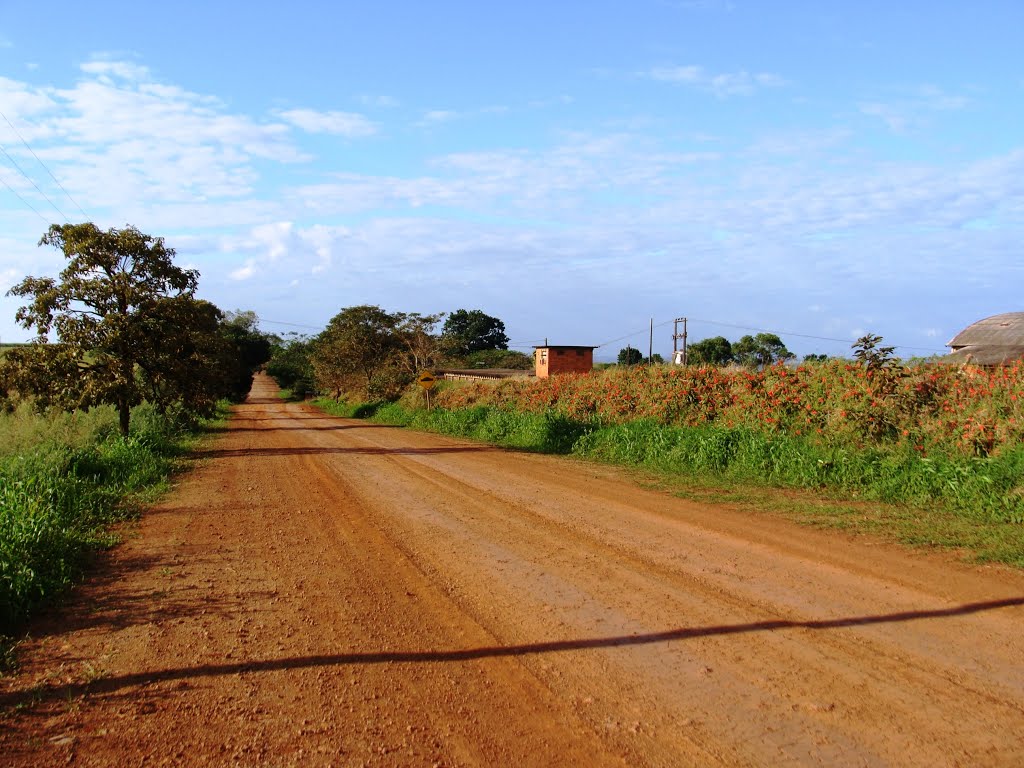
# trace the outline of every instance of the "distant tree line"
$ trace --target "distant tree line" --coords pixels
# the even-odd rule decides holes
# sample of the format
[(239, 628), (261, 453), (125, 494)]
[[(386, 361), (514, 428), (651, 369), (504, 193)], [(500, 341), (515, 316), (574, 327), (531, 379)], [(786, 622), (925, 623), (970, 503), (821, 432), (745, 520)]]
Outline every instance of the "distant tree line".
[(788, 350), (777, 334), (767, 333), (759, 333), (753, 336), (747, 334), (734, 343), (722, 336), (708, 338), (690, 345), (687, 350), (687, 363), (695, 365), (709, 365), (722, 366), (732, 364), (753, 368), (758, 368), (795, 359), (795, 355)]
[(665, 362), (663, 357), (657, 353), (653, 353), (649, 359), (645, 357), (641, 351), (631, 346), (627, 346), (619, 351), (616, 364), (621, 365), (630, 366), (644, 364), (662, 364)]
[(387, 311), (376, 305), (360, 305), (343, 309), (333, 317), (321, 333), (311, 337), (292, 337), (275, 344), (267, 370), (281, 385), (299, 396), (317, 391), (338, 398), (348, 395), (358, 398), (385, 399), (395, 397), (423, 371), (439, 368), (498, 368), (531, 369), (534, 363), (531, 356), (508, 349), (508, 339), (503, 321), (478, 309), (460, 309), (450, 313), (425, 314)]
[[(710, 365), (717, 366), (738, 365), (753, 368), (758, 368), (795, 359), (795, 355), (788, 350), (783, 342), (775, 333), (759, 333), (753, 336), (747, 334), (734, 343), (722, 336), (707, 338), (690, 345), (687, 350), (687, 362), (692, 365)], [(649, 360), (638, 349), (628, 346), (619, 351), (617, 362), (620, 365), (657, 364), (664, 363), (663, 357), (654, 353)], [(804, 357), (804, 362), (823, 361), (828, 356), (811, 354)]]

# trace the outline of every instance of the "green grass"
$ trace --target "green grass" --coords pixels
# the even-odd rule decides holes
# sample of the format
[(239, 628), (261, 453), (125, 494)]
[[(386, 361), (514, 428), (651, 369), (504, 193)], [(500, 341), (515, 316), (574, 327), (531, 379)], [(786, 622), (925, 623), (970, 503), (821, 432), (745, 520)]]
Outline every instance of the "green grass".
[(992, 458), (977, 458), (940, 456), (922, 457), (911, 451), (897, 452), (868, 448), (860, 450), (822, 446), (786, 433), (767, 434), (744, 428), (730, 428), (711, 425), (696, 427), (667, 427), (643, 420), (606, 427), (590, 433), (573, 447), (573, 453), (613, 463), (640, 466), (666, 473), (718, 477), (751, 484), (757, 483), (786, 488), (824, 489), (861, 499), (902, 504), (923, 508), (937, 504), (977, 521), (1014, 524), (1024, 523), (1024, 500), (1017, 487), (1024, 475), (1024, 449), (1007, 450)]
[(13, 636), (32, 612), (56, 599), (81, 576), (94, 552), (116, 541), (109, 531), (110, 525), (133, 515), (141, 504), (150, 502), (167, 487), (167, 480), (194, 433), (192, 423), (174, 423), (144, 406), (133, 411), (132, 433), (126, 440), (118, 435), (116, 413), (110, 408), (96, 408), (88, 413), (37, 415), (24, 406), (0, 418), (0, 547), (0, 636)]
[(1004, 562), (1024, 568), (1024, 493), (1024, 449), (1005, 451), (993, 458), (931, 457), (869, 449), (827, 448), (787, 433), (765, 434), (748, 428), (715, 426), (671, 427), (643, 419), (614, 425), (575, 421), (555, 412), (521, 413), (488, 406), (427, 410), (404, 403), (354, 405), (319, 399), (314, 404), (333, 415), (370, 418), (384, 423), (480, 440), (509, 448), (574, 456), (644, 470), (657, 485), (681, 496), (775, 513), (808, 524), (876, 535), (912, 545), (959, 549), (978, 560)]

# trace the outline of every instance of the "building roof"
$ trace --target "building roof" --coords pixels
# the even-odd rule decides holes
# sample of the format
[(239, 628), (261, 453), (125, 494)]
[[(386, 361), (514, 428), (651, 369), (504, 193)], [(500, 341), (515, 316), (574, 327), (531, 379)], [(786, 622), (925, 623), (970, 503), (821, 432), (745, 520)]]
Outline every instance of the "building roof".
[(533, 349), (566, 349), (577, 350), (588, 349), (592, 350), (598, 348), (598, 346), (586, 345), (571, 345), (549, 344), (542, 345), (535, 345)]
[(1024, 312), (1011, 312), (992, 316), (976, 322), (969, 326), (954, 337), (947, 345), (955, 350), (968, 346), (1017, 346), (1024, 347)]
[(1011, 312), (992, 316), (976, 322), (957, 334), (948, 344), (954, 351), (947, 359), (951, 362), (960, 360), (982, 365), (998, 365), (1024, 358), (1024, 312)]

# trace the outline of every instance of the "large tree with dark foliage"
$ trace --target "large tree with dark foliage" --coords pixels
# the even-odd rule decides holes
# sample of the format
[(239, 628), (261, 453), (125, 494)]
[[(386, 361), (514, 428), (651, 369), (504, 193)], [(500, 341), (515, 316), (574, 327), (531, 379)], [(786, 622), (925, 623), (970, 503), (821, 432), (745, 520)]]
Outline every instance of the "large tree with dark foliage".
[(448, 316), (442, 328), (442, 341), (451, 355), (464, 356), (474, 352), (492, 349), (507, 349), (509, 340), (505, 332), (505, 325), (500, 319), (486, 314), (479, 309), (471, 310), (459, 309)]
[(641, 351), (631, 346), (627, 346), (619, 351), (617, 359), (617, 364), (630, 366), (642, 363), (645, 360)]
[(777, 334), (767, 333), (758, 333), (754, 336), (746, 335), (732, 345), (733, 358), (741, 364), (753, 368), (769, 366), (778, 362), (785, 362), (795, 357), (786, 347)]
[(29, 303), (17, 310), (16, 320), (25, 328), (36, 330), (36, 342), (5, 357), (4, 366), (15, 389), (36, 396), (39, 403), (71, 410), (109, 403), (117, 409), (121, 434), (128, 435), (131, 407), (140, 403), (158, 380), (166, 398), (177, 399), (187, 378), (166, 372), (171, 359), (213, 323), (211, 311), (193, 302), (199, 273), (173, 264), (174, 250), (165, 246), (163, 238), (149, 236), (132, 227), (102, 231), (92, 223), (52, 225), (39, 243), (59, 248), (69, 262), (57, 279), (27, 277), (9, 291), (9, 295), (29, 298)]
[(401, 346), (398, 330), (403, 315), (389, 313), (378, 306), (362, 305), (343, 309), (330, 320), (326, 328), (315, 338), (312, 364), (318, 389), (335, 392), (335, 397), (350, 387), (353, 379), (359, 380), (364, 391), (372, 395), (376, 392), (375, 379), (392, 363)]
[(697, 365), (712, 365), (719, 366), (726, 365), (733, 360), (733, 346), (724, 336), (718, 336), (701, 340), (689, 346), (687, 350), (687, 363)]
[(262, 365), (271, 359), (271, 339), (258, 329), (259, 319), (255, 312), (236, 310), (226, 312), (220, 325), (220, 333), (229, 345), (229, 372), (229, 395), (233, 400), (240, 401), (247, 395), (251, 387), (253, 376)]

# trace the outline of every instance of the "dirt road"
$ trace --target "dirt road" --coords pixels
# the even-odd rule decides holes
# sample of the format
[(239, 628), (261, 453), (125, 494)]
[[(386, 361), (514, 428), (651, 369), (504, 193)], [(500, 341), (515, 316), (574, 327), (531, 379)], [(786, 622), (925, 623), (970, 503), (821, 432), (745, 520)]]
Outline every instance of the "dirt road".
[(1007, 569), (964, 566), (945, 556), (914, 554), (833, 532), (823, 533), (641, 490), (613, 470), (560, 458), (509, 453), (476, 444), (323, 416), (308, 407), (276, 400), (272, 383), (259, 378), (252, 396), (165, 502), (151, 511), (68, 606), (42, 619), (25, 648), (21, 675), (0, 681), (0, 765), (667, 766), (1015, 766), (1024, 765), (1024, 575)]

